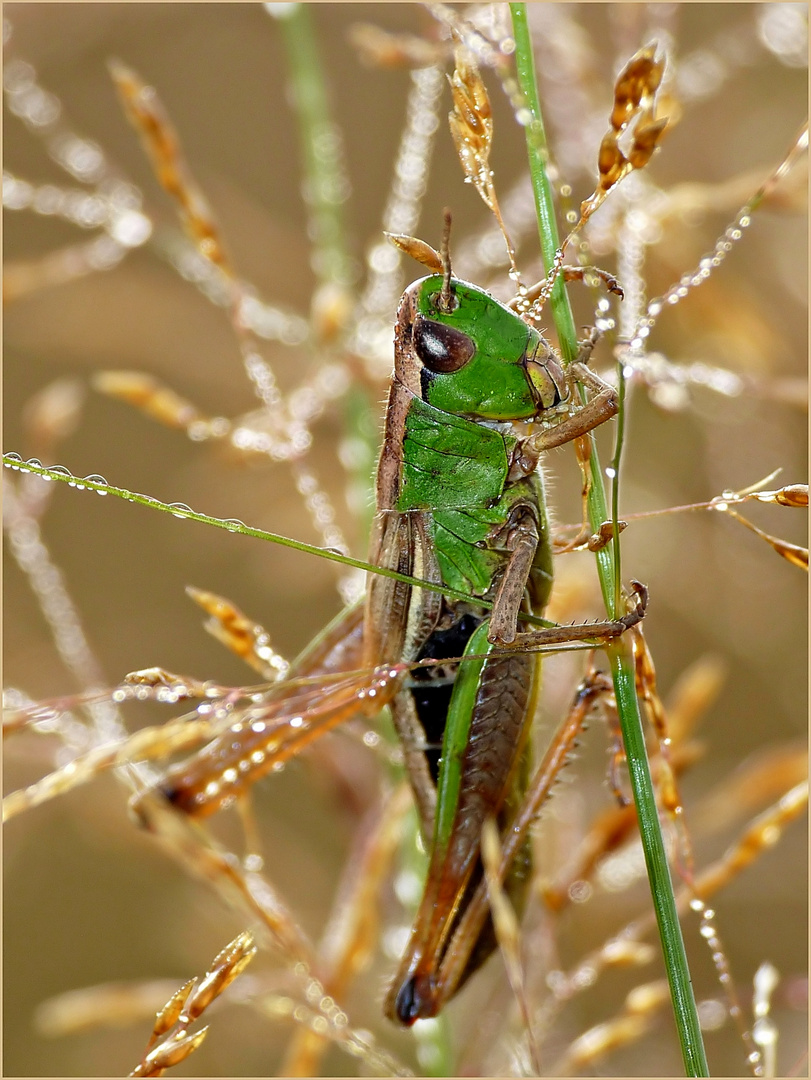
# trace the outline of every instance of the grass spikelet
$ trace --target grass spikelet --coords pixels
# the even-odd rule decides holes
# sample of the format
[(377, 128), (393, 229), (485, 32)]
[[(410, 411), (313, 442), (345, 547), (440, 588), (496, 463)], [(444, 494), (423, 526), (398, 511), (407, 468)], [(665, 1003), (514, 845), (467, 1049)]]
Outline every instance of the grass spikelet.
[(94, 389), (108, 396), (125, 402), (139, 409), (150, 417), (167, 426), (188, 431), (191, 425), (198, 425), (205, 419), (196, 406), (154, 377), (143, 372), (119, 371), (102, 371), (94, 375), (92, 382)]
[(181, 153), (177, 136), (154, 88), (145, 84), (133, 69), (114, 59), (108, 65), (130, 121), (139, 133), (153, 163), (157, 177), (168, 194), (177, 200), (182, 210), (183, 221), (189, 236), (196, 244), (201, 254), (223, 270), (228, 270), (228, 263), (208, 201), (193, 179)]
[(493, 121), (490, 100), (476, 63), (466, 49), (458, 47), (455, 54), (455, 70), (449, 78), (455, 109), (449, 114), (450, 131), (467, 181), (473, 185), (483, 201), (495, 217), (504, 238), (508, 253), (512, 275), (518, 280), (514, 248), (503, 221), (496, 193), (490, 159), (493, 140)]
[(399, 250), (408, 255), (435, 273), (441, 273), (443, 269), (442, 257), (439, 252), (426, 242), (417, 238), (398, 234), (385, 233), (387, 239)]
[(186, 593), (211, 617), (204, 625), (208, 632), (268, 680), (277, 681), (285, 677), (290, 665), (272, 649), (267, 631), (260, 624), (249, 619), (228, 600), (208, 591), (187, 586)]
[[(656, 116), (656, 95), (662, 79), (665, 64), (664, 57), (657, 58), (657, 44), (653, 43), (638, 51), (625, 66), (615, 82), (613, 107), (610, 116), (610, 128), (601, 142), (597, 161), (599, 178), (598, 185), (593, 194), (581, 204), (581, 216), (575, 231), (582, 227), (618, 183), (633, 170), (643, 168), (649, 161), (659, 144), (668, 125), (668, 116)], [(620, 140), (634, 120), (631, 144), (626, 153), (620, 146)]]
[(188, 1034), (188, 1028), (226, 989), (244, 970), (256, 954), (257, 950), (251, 934), (245, 930), (219, 953), (210, 968), (199, 982), (194, 978), (178, 989), (158, 1014), (142, 1061), (129, 1075), (135, 1077), (155, 1077), (186, 1060), (202, 1043), (208, 1030), (208, 1026), (193, 1034)]

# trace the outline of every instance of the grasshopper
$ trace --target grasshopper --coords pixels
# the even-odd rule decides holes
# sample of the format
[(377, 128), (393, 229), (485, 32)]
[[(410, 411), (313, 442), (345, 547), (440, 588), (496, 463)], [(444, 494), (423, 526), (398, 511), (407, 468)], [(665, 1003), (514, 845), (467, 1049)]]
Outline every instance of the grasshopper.
[[(174, 806), (202, 817), (232, 802), (254, 782), (319, 733), (353, 715), (390, 705), (430, 858), (426, 884), (407, 949), (384, 1005), (387, 1016), (406, 1025), (435, 1014), (497, 945), (492, 925), (485, 926), (455, 987), (439, 988), (437, 980), (442, 959), (455, 949), (455, 928), (482, 875), (479, 840), (485, 819), (494, 817), (503, 831), (527, 788), (529, 740), (540, 680), (540, 646), (579, 640), (599, 641), (619, 635), (643, 617), (646, 597), (640, 585), (634, 610), (615, 621), (535, 630), (520, 629), (521, 616), (542, 614), (552, 585), (552, 546), (538, 461), (543, 451), (589, 432), (617, 412), (617, 393), (587, 368), (596, 333), (584, 340), (577, 360), (566, 373), (551, 346), (535, 328), (479, 287), (452, 277), (449, 256), (409, 238), (409, 247), (428, 267), (443, 270), (413, 282), (403, 294), (396, 317), (394, 360), (376, 483), (376, 508), (369, 563), (423, 580), (427, 588), (370, 574), (364, 603), (348, 608), (292, 665), (293, 690), (273, 693), (196, 756), (168, 771), (160, 789)], [(526, 843), (504, 885), (519, 908), (529, 879), (529, 852)], [(575, 411), (564, 409), (577, 379), (593, 392), (589, 402)], [(355, 667), (376, 670), (365, 683), (339, 674)], [(330, 675), (333, 684), (313, 695), (310, 679)], [(532, 423), (550, 418), (557, 421), (532, 432)], [(443, 588), (467, 595), (467, 601), (443, 595)]]

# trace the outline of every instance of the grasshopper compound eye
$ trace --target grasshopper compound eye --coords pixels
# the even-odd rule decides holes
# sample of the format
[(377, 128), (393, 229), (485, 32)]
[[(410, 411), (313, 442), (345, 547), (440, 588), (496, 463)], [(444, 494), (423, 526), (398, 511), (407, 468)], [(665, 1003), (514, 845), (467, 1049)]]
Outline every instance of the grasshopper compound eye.
[(418, 317), (413, 326), (413, 344), (417, 357), (428, 370), (437, 374), (455, 373), (468, 363), (476, 351), (475, 342), (466, 333), (440, 322)]
[(539, 409), (548, 409), (560, 404), (568, 395), (566, 379), (560, 364), (544, 343), (534, 353), (526, 358), (525, 363), (526, 374), (534, 397)]

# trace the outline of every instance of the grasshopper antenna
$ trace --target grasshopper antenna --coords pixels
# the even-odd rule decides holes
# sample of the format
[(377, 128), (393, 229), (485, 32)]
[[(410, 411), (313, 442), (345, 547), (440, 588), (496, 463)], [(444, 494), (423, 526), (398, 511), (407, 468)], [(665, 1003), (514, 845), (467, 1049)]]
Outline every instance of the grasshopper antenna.
[(450, 209), (445, 208), (443, 212), (444, 226), (440, 253), (443, 275), (443, 281), (439, 299), (439, 309), (446, 313), (451, 311), (451, 300), (452, 296), (450, 283), (452, 272), (449, 246), (452, 217)]

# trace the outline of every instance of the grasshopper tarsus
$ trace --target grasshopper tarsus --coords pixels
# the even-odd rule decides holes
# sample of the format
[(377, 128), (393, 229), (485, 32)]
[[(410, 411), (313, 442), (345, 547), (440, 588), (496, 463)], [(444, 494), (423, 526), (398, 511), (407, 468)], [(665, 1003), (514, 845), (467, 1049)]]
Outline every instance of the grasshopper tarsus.
[(633, 587), (636, 598), (636, 606), (634, 610), (621, 617), (618, 621), (624, 624), (625, 628), (628, 629), (636, 625), (644, 618), (647, 611), (649, 599), (649, 591), (647, 586), (635, 579), (631, 579), (631, 584)]
[(624, 299), (624, 290), (616, 277), (608, 272), (594, 266), (575, 266), (567, 265), (562, 268), (562, 273), (565, 281), (581, 281), (585, 283), (589, 277), (595, 277), (602, 282), (608, 291), (618, 296), (620, 300)]

